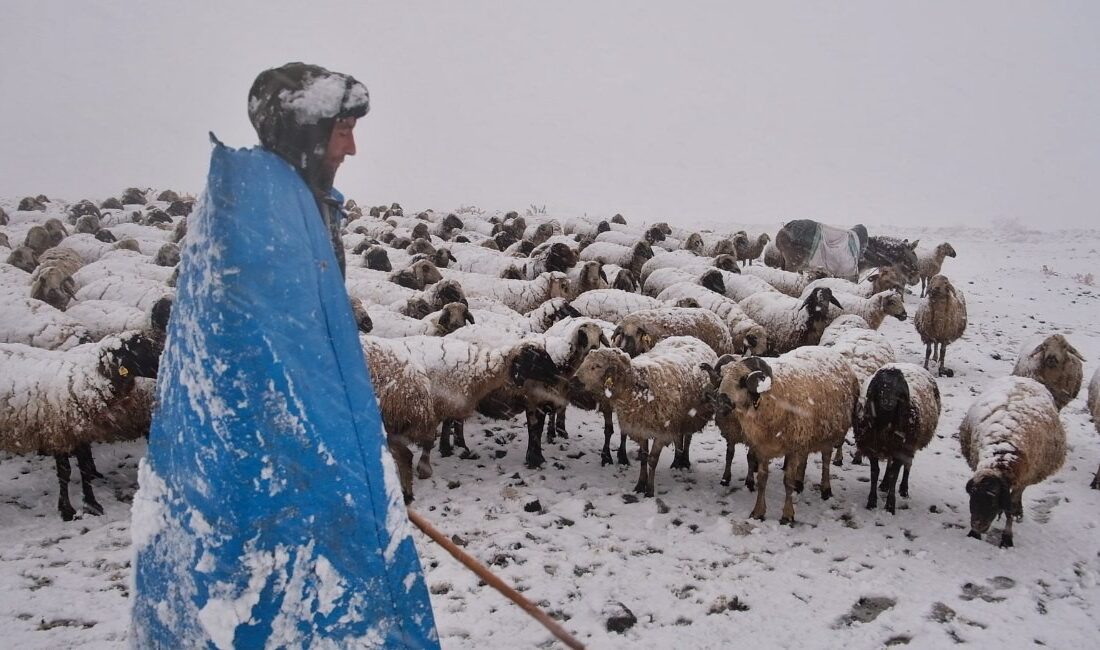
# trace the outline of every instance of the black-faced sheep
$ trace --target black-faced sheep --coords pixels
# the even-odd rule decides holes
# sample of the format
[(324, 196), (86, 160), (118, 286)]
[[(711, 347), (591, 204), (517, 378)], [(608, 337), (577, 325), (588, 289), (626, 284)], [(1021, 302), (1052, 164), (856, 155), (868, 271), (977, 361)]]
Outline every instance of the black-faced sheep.
[(1066, 435), (1050, 392), (1036, 380), (1019, 377), (1004, 377), (993, 382), (973, 403), (960, 425), (959, 437), (962, 454), (975, 473), (965, 486), (970, 499), (971, 526), (970, 537), (980, 539), (996, 518), (1003, 514), (1007, 519), (1000, 543), (1001, 547), (1013, 547), (1012, 523), (1023, 518), (1022, 496), (1025, 488), (1041, 481), (1053, 474), (1062, 466), (1066, 455)]
[[(911, 363), (887, 364), (877, 371), (864, 385), (856, 407), (853, 424), (856, 446), (860, 453), (869, 458), (871, 474), (870, 489), (866, 506), (869, 510), (877, 507), (877, 491), (882, 488), (887, 492), (885, 507), (891, 514), (895, 513), (895, 488), (900, 470), (905, 469), (898, 495), (908, 498), (908, 481), (914, 455), (932, 440), (938, 423), (941, 410), (941, 397), (934, 377), (926, 370)], [(887, 461), (885, 473), (879, 485), (879, 459)]]
[(947, 346), (961, 337), (967, 327), (967, 314), (965, 296), (955, 288), (945, 276), (937, 275), (930, 279), (925, 297), (920, 303), (914, 317), (914, 324), (926, 348), (924, 366), (927, 370), (930, 357), (938, 359), (938, 376), (953, 376), (954, 372), (944, 366)]
[(1041, 339), (1037, 337), (1024, 343), (1012, 373), (1012, 375), (1034, 379), (1048, 388), (1059, 411), (1078, 395), (1083, 381), (1083, 356), (1062, 334), (1054, 334)]
[(142, 334), (131, 333), (77, 346), (63, 351), (44, 350), (18, 344), (0, 345), (0, 434), (0, 450), (21, 454), (36, 452), (54, 455), (59, 485), (58, 510), (64, 520), (71, 520), (75, 513), (68, 496), (68, 483), (71, 473), (69, 456), (75, 454), (81, 474), (85, 513), (100, 515), (104, 508), (96, 501), (90, 481), (98, 475), (92, 459), (90, 443), (137, 438), (146, 433), (151, 416), (152, 398), (148, 388), (138, 388), (136, 378), (156, 378), (160, 347)]
[(841, 305), (829, 289), (820, 287), (812, 290), (805, 299), (800, 300), (778, 293), (760, 293), (752, 295), (738, 303), (748, 317), (761, 325), (768, 334), (768, 349), (775, 353), (783, 353), (801, 346), (818, 344), (825, 327), (831, 322), (830, 304), (842, 309)]

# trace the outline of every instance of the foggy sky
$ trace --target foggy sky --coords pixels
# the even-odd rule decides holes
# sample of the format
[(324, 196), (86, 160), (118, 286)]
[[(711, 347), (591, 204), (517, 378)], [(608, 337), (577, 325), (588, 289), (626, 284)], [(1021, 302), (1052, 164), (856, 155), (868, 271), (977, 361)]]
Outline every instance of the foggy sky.
[(1034, 228), (1095, 226), (1100, 210), (1100, 2), (676, 2), (317, 2), (307, 14), (297, 2), (30, 2), (3, 0), (1, 4), (0, 197), (42, 193), (71, 200), (117, 195), (127, 185), (201, 192), (209, 158), (208, 130), (233, 147), (257, 142), (246, 115), (247, 91), (259, 70), (300, 59), (354, 75), (370, 88), (372, 109), (356, 130), (359, 153), (342, 167), (336, 186), (362, 203), (401, 202), (408, 208), (452, 209), (462, 205), (521, 210), (533, 204), (570, 214), (761, 223), (806, 217), (835, 223), (985, 225), (996, 219), (1016, 219)]

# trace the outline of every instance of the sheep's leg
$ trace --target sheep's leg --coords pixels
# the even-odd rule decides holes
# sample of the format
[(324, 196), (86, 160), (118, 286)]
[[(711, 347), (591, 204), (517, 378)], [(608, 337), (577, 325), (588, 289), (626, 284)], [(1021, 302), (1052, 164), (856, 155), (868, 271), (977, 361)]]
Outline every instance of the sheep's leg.
[(454, 444), (456, 447), (460, 447), (467, 451), (470, 451), (464, 437), (464, 420), (454, 420), (453, 428), (454, 434)]
[[(628, 465), (630, 464), (626, 447), (627, 443), (627, 436), (625, 431), (620, 431), (620, 444), (617, 451), (617, 462), (621, 465)], [(604, 412), (604, 423), (605, 439), (609, 440), (614, 433), (613, 416), (613, 411), (608, 407)]]
[(762, 520), (765, 518), (766, 512), (765, 495), (769, 469), (769, 459), (765, 458), (758, 459), (756, 483), (757, 483), (757, 496), (754, 508), (750, 514), (751, 518)]
[(683, 462), (683, 451), (684, 443), (682, 434), (677, 434), (674, 439), (674, 455), (673, 460), (670, 466), (670, 469), (680, 469), (684, 467)]
[(832, 462), (834, 466), (839, 467), (843, 467), (843, 447), (846, 441), (842, 440), (835, 446), (835, 453), (832, 455), (834, 456)]
[(900, 460), (890, 460), (885, 471), (884, 481), (887, 485), (887, 490), (885, 508), (891, 515), (896, 514), (896, 503), (895, 488), (899, 472), (903, 464)]
[(756, 455), (753, 450), (749, 447), (746, 460), (747, 470), (745, 481), (746, 488), (751, 492), (756, 490), (756, 476), (758, 472), (760, 463)]
[(387, 445), (397, 467), (405, 504), (409, 504), (413, 501), (412, 478), (412, 461), (413, 455), (408, 446), (407, 440), (399, 436), (387, 438)]
[(929, 361), (932, 355), (932, 351), (933, 343), (926, 343), (926, 352), (924, 364), (924, 368), (927, 370), (928, 369)]
[(531, 469), (536, 469), (542, 466), (546, 462), (542, 452), (541, 444), (542, 440), (542, 432), (546, 417), (545, 413), (539, 409), (534, 409), (528, 408), (526, 414), (528, 433), (528, 443), (526, 455), (526, 466)]
[(56, 472), (59, 484), (58, 510), (61, 516), (64, 521), (71, 521), (75, 516), (75, 509), (73, 508), (69, 499), (68, 486), (71, 475), (71, 466), (67, 454), (55, 454)]
[(1014, 491), (1012, 503), (1013, 503), (1013, 511), (1012, 516), (1017, 521), (1022, 521), (1024, 517), (1024, 513), (1022, 503), (1023, 487), (1018, 491)]
[(649, 439), (643, 439), (639, 441), (639, 453), (640, 461), (639, 478), (634, 489), (634, 493), (644, 493), (647, 485), (648, 453)]
[[(830, 467), (829, 460), (829, 456), (832, 449), (829, 448), (821, 452), (822, 475), (821, 482), (821, 498), (826, 501), (832, 497)], [(803, 466), (803, 471), (806, 469)]]
[(789, 464), (794, 463), (793, 471), (795, 471), (793, 484), (796, 493), (801, 494), (804, 489), (805, 477), (806, 468), (808, 464), (808, 455), (800, 460), (792, 456), (785, 457), (784, 462), (784, 471), (786, 472)]
[(727, 439), (723, 476), (720, 483), (724, 486), (729, 486), (731, 482), (732, 476), (731, 468), (735, 453), (735, 444)]
[(805, 468), (805, 461), (800, 462), (798, 458), (792, 454), (785, 457), (784, 481), (785, 497), (783, 511), (780, 521), (781, 525), (788, 524), (793, 526), (794, 522), (794, 514), (793, 497), (796, 491), (796, 483), (799, 482), (797, 478)]
[[(999, 547), (1004, 548), (1010, 548), (1014, 546), (1013, 534), (1012, 532), (1013, 524), (1016, 519), (1015, 513), (1005, 513), (1006, 524), (1002, 534)], [(1012, 496), (1013, 509), (1015, 510), (1016, 504), (1018, 500), (1022, 500), (1022, 490), (1021, 494)]]
[(947, 344), (942, 343), (940, 344), (939, 359), (939, 373), (941, 376), (954, 377), (954, 371), (945, 367), (945, 357)]
[(563, 439), (568, 439), (568, 435), (565, 422), (566, 414), (566, 406), (558, 407), (554, 412), (554, 418), (553, 422), (556, 435)]
[(91, 448), (89, 443), (85, 443), (76, 448), (76, 453), (79, 461), (81, 453), (86, 451), (87, 457), (87, 463), (86, 468), (81, 469), (82, 474), (84, 474), (86, 470), (92, 478), (101, 479), (105, 478), (103, 474), (99, 472), (95, 464), (94, 459), (91, 453)]
[(93, 515), (102, 515), (104, 510), (95, 497), (92, 487), (91, 480), (98, 473), (95, 468), (90, 446), (86, 444), (78, 446), (75, 450), (78, 466), (81, 476), (81, 483), (85, 513)]
[(927, 280), (926, 278), (922, 276), (921, 279), (921, 292), (920, 296), (921, 298), (925, 297), (926, 290)]
[(691, 469), (690, 451), (690, 447), (693, 436), (692, 432), (684, 433), (683, 463), (686, 469)]
[(1099, 465), (1093, 480), (1090, 486), (1092, 489), (1096, 489), (1100, 490), (1100, 467)]
[(655, 493), (655, 473), (659, 458), (662, 451), (666, 444), (663, 440), (653, 440), (652, 450), (648, 453), (648, 472), (645, 493), (643, 494), (647, 497), (653, 497)]
[(450, 457), (453, 453), (451, 438), (451, 434), (454, 424), (454, 420), (448, 419), (444, 419), (441, 425), (440, 440), (439, 448), (441, 457)]
[(872, 455), (868, 457), (871, 473), (869, 495), (866, 504), (866, 509), (873, 509), (877, 508), (877, 497), (880, 468), (878, 458)]
[(418, 478), (423, 479), (431, 478), (433, 471), (430, 462), (430, 454), (434, 444), (433, 440), (420, 444), (422, 451), (420, 458), (417, 465), (417, 474)]
[(908, 482), (912, 463), (911, 461), (903, 464), (901, 483), (898, 489), (898, 495), (904, 498), (909, 498)]
[(556, 409), (548, 408), (544, 413), (546, 422), (545, 427), (546, 431), (545, 436), (547, 443), (551, 443), (555, 442), (556, 436), (555, 428), (556, 414)]

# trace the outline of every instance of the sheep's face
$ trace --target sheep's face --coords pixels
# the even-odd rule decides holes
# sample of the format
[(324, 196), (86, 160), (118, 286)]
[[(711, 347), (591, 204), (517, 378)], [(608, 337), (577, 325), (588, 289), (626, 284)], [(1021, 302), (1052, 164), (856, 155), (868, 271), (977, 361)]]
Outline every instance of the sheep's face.
[(708, 270), (700, 276), (699, 284), (705, 288), (719, 294), (724, 295), (726, 290), (725, 283), (722, 275), (719, 270)]
[(447, 268), (450, 262), (454, 262), (457, 263), (457, 259), (453, 255), (449, 249), (445, 248), (438, 248), (432, 259), (437, 268)]
[(76, 286), (72, 278), (64, 274), (61, 270), (54, 268), (46, 268), (31, 285), (31, 297), (42, 301), (62, 311), (66, 309), (71, 299), (75, 297)]
[(407, 248), (408, 254), (412, 255), (421, 254), (431, 256), (436, 253), (436, 249), (427, 238), (416, 238), (411, 242)]
[(610, 344), (599, 325), (590, 321), (579, 325), (573, 330), (570, 343), (572, 351), (568, 366), (574, 369), (579, 367), (589, 352), (602, 346), (610, 347)]
[(598, 234), (603, 232), (607, 232), (611, 230), (610, 224), (605, 220), (601, 220), (596, 227), (596, 233)]
[(1072, 364), (1079, 367), (1084, 360), (1082, 355), (1073, 347), (1063, 335), (1055, 334), (1048, 337), (1037, 347), (1031, 356), (1039, 359), (1042, 368), (1049, 370), (1060, 369)]
[(936, 249), (936, 254), (940, 257), (949, 257), (954, 258), (957, 256), (955, 250), (950, 243), (945, 242), (938, 245)]
[(548, 285), (548, 295), (550, 299), (559, 298), (568, 299), (570, 294), (570, 284), (568, 278), (563, 273), (557, 272), (553, 272), (549, 274)]
[(716, 257), (713, 265), (717, 268), (724, 271), (735, 273), (741, 273), (735, 257), (727, 254), (723, 254)]
[(522, 344), (515, 353), (509, 365), (509, 376), (514, 386), (530, 389), (534, 388), (533, 384), (540, 384), (544, 386), (558, 384), (564, 379), (548, 353), (540, 346), (529, 344)]
[(654, 226), (647, 229), (644, 235), (645, 241), (651, 245), (658, 242), (664, 241), (666, 237), (665, 233), (660, 229)]
[(717, 242), (713, 251), (712, 254), (716, 256), (725, 254), (733, 256), (736, 258), (739, 252), (733, 240), (725, 237)]
[(740, 354), (753, 355), (763, 355), (767, 350), (768, 340), (766, 330), (760, 324), (749, 321), (743, 321), (731, 329), (731, 335), (735, 350)]
[(577, 288), (578, 294), (586, 290), (600, 289), (608, 287), (607, 278), (603, 271), (602, 266), (599, 262), (593, 261), (589, 261), (582, 266), (579, 275), (579, 280)]
[(422, 319), (429, 315), (433, 311), (431, 305), (425, 299), (415, 296), (407, 299), (406, 304), (402, 312), (405, 315), (417, 319)]
[(638, 242), (633, 245), (633, 255), (635, 259), (648, 260), (655, 256), (651, 246), (643, 240)]
[(611, 223), (614, 223), (622, 225), (626, 225), (626, 221), (622, 214), (617, 213), (610, 219)]
[(1012, 511), (1011, 493), (1009, 483), (1000, 475), (986, 470), (977, 472), (966, 484), (966, 490), (970, 498), (971, 526), (970, 537), (978, 537), (987, 531), (994, 520), (998, 518), (1002, 513), (1011, 517)]
[(648, 352), (657, 342), (654, 336), (650, 334), (642, 324), (632, 321), (627, 321), (618, 325), (613, 332), (612, 343), (632, 357)]
[(881, 297), (884, 314), (894, 317), (901, 321), (906, 320), (907, 316), (903, 297), (898, 293), (891, 291)]
[(626, 388), (623, 384), (628, 376), (627, 370), (630, 362), (630, 357), (623, 351), (610, 347), (593, 350), (588, 353), (578, 369), (574, 377), (575, 383), (584, 390), (599, 395), (609, 397), (617, 391)]
[(380, 246), (369, 246), (363, 254), (364, 266), (369, 269), (386, 272), (392, 272), (392, 266), (385, 249)]
[(891, 291), (902, 292), (905, 287), (905, 278), (902, 272), (895, 266), (891, 265), (889, 266), (881, 267), (874, 273), (867, 278), (872, 284), (873, 290), (876, 294), (885, 291)]
[(128, 250), (141, 253), (139, 243), (134, 238), (126, 238), (117, 242), (113, 245), (115, 250)]
[(410, 238), (402, 236), (395, 236), (389, 243), (390, 247), (400, 250), (404, 250), (410, 246), (412, 242)]
[(465, 228), (463, 222), (453, 213), (446, 216), (441, 223), (442, 228), (445, 230), (452, 230)]
[(154, 332), (160, 335), (164, 335), (167, 331), (173, 305), (173, 297), (166, 296), (157, 300), (152, 307), (150, 311), (150, 329)]
[(757, 408), (762, 397), (771, 388), (772, 372), (770, 367), (761, 357), (748, 357), (727, 366), (722, 370), (722, 379), (719, 387), (718, 406), (719, 410), (745, 412)]
[(836, 299), (829, 288), (825, 287), (817, 287), (812, 290), (810, 294), (802, 303), (801, 308), (807, 311), (810, 322), (821, 321), (827, 319), (830, 304), (834, 305), (839, 308), (843, 309), (842, 305)]
[(866, 394), (866, 404), (863, 417), (869, 422), (880, 428), (892, 425), (897, 430), (907, 425), (910, 414), (910, 391), (902, 371), (897, 368), (882, 368), (876, 372), (868, 384)]
[(630, 270), (624, 269), (620, 269), (613, 283), (611, 288), (633, 293), (637, 291), (638, 285), (634, 275)]
[(36, 255), (40, 255), (51, 246), (50, 235), (46, 228), (36, 225), (30, 228), (27, 233), (24, 240), (24, 246), (28, 247), (34, 251)]
[(33, 249), (24, 245), (13, 250), (9, 255), (6, 262), (29, 273), (33, 272), (38, 265), (37, 256)]
[(770, 236), (766, 233), (763, 233), (758, 236), (757, 241), (757, 246), (761, 249), (768, 244), (771, 240)]
[(432, 261), (425, 259), (413, 263), (410, 267), (420, 286), (419, 288), (441, 281), (443, 279), (439, 270)]
[(460, 303), (449, 303), (442, 308), (436, 321), (437, 328), (439, 336), (444, 336), (453, 332), (464, 326), (467, 323), (473, 324), (475, 321), (467, 306)]
[(429, 239), (430, 235), (429, 226), (425, 223), (417, 223), (412, 229), (411, 234), (414, 239)]
[(522, 280), (524, 276), (518, 267), (514, 265), (510, 265), (502, 271), (500, 277), (503, 279), (518, 280)]
[(85, 214), (78, 217), (75, 226), (75, 232), (86, 234), (94, 234), (100, 230), (100, 222), (99, 217), (93, 214)]
[(546, 262), (546, 266), (547, 270), (552, 271), (564, 272), (573, 267), (577, 262), (577, 254), (574, 250), (564, 243), (559, 242), (551, 245), (547, 253)]
[(432, 291), (433, 303), (441, 307), (447, 303), (456, 302), (468, 306), (468, 302), (460, 285), (456, 282), (452, 280), (443, 280), (432, 285)]
[(177, 265), (180, 261), (180, 251), (178, 246), (173, 243), (165, 243), (158, 251), (153, 262), (157, 265), (169, 267)]
[(935, 302), (940, 302), (955, 294), (955, 289), (946, 276), (941, 275), (937, 275), (932, 277), (929, 281), (927, 289), (927, 295), (930, 301)]
[(155, 340), (143, 334), (137, 333), (122, 339), (117, 347), (105, 350), (99, 369), (116, 385), (128, 382), (137, 377), (153, 378), (157, 377), (162, 346)]
[[(664, 222), (658, 222), (653, 224), (652, 228), (656, 229), (664, 235), (667, 236), (672, 236), (672, 230), (668, 223)], [(663, 240), (657, 240), (662, 242)]]
[(688, 250), (698, 255), (705, 255), (705, 243), (702, 237), (699, 233), (691, 233), (684, 242), (683, 245), (684, 249)]
[(69, 234), (63, 223), (58, 218), (51, 218), (46, 221), (44, 225), (50, 239), (51, 245), (56, 246)]
[(528, 257), (533, 252), (536, 245), (532, 240), (520, 240), (511, 247), (510, 255), (517, 257)]

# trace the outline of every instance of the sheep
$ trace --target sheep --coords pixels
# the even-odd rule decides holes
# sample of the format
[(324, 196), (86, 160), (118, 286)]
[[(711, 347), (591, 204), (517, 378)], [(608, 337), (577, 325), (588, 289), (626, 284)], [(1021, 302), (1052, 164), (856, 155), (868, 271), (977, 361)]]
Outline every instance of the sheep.
[(550, 299), (569, 296), (570, 292), (568, 277), (562, 272), (546, 272), (531, 280), (514, 280), (488, 277), (479, 274), (448, 270), (442, 270), (444, 278), (459, 281), (468, 296), (482, 296), (499, 300), (521, 314), (528, 312)]
[(5, 261), (8, 264), (29, 273), (33, 272), (38, 265), (38, 255), (31, 247), (25, 246), (21, 246), (12, 250)]
[(563, 424), (558, 430), (551, 417), (548, 423), (547, 414), (564, 410), (568, 403), (568, 383), (590, 350), (609, 344), (599, 324), (589, 322), (577, 323), (560, 337), (553, 334), (531, 335), (519, 342), (517, 354), (510, 370), (511, 383), (486, 396), (477, 406), (480, 413), (499, 419), (510, 418), (521, 411), (525, 413), (528, 432), (528, 444), (525, 457), (526, 467), (536, 469), (546, 463), (542, 450), (543, 427), (547, 424), (546, 435), (548, 442), (553, 442), (557, 432), (566, 437)]
[(900, 293), (904, 290), (905, 284), (904, 276), (893, 265), (874, 269), (866, 275), (864, 279), (857, 283), (841, 278), (826, 277), (815, 280), (806, 285), (800, 295), (804, 297), (811, 290), (818, 287), (827, 287), (835, 293), (843, 293), (863, 297), (868, 297), (884, 291), (894, 291)]
[(618, 322), (627, 315), (637, 310), (657, 308), (664, 306), (663, 302), (657, 299), (616, 289), (591, 290), (571, 301), (571, 306), (583, 316), (614, 322)]
[(24, 240), (23, 246), (29, 248), (34, 252), (35, 256), (41, 256), (46, 250), (52, 246), (50, 234), (44, 226), (40, 225), (35, 225), (27, 230)]
[(635, 273), (629, 270), (614, 264), (602, 264), (601, 269), (607, 278), (609, 284), (609, 288), (616, 289), (632, 293), (638, 292), (639, 282)]
[(719, 273), (722, 279), (724, 287), (723, 293), (726, 297), (738, 302), (756, 293), (779, 293), (777, 289), (763, 279), (748, 275), (743, 275), (739, 272), (734, 273), (715, 269), (714, 272)]
[(0, 343), (16, 343), (49, 350), (66, 350), (82, 343), (92, 342), (93, 337), (79, 319), (42, 301), (21, 296), (4, 297), (4, 308), (0, 314)]
[(86, 330), (89, 340), (98, 341), (108, 336), (120, 334), (127, 331), (139, 330), (155, 340), (163, 340), (166, 335), (167, 327), (173, 304), (172, 297), (164, 297), (154, 302), (150, 309), (144, 310), (107, 300), (90, 300), (73, 303), (63, 314), (75, 320)]
[(643, 285), (648, 279), (649, 275), (658, 269), (674, 267), (692, 267), (709, 264), (726, 271), (739, 272), (735, 257), (727, 255), (721, 255), (711, 259), (703, 258), (688, 251), (659, 252), (643, 265), (639, 277)]
[(607, 396), (618, 417), (621, 429), (640, 444), (640, 475), (634, 490), (652, 498), (655, 492), (655, 472), (662, 449), (671, 442), (680, 447), (686, 438), (704, 427), (713, 413), (707, 397), (708, 374), (699, 366), (704, 363), (713, 365), (718, 361), (714, 351), (703, 342), (692, 337), (672, 337), (660, 342), (648, 352), (632, 359), (622, 350), (603, 348), (590, 351), (575, 375), (575, 384), (587, 391)]
[[(1100, 432), (1100, 369), (1099, 367), (1092, 377), (1089, 384), (1088, 391), (1087, 405), (1097, 431)], [(1100, 466), (1098, 469), (1090, 486), (1093, 489), (1100, 489)]]
[(763, 258), (764, 264), (768, 267), (782, 270), (786, 270), (787, 265), (785, 260), (775, 241), (770, 241), (765, 247), (763, 254)]
[(553, 298), (526, 314), (520, 314), (502, 304), (493, 305), (489, 310), (480, 308), (487, 305), (485, 299), (475, 298), (471, 303), (471, 318), (476, 317), (477, 323), (471, 326), (462, 328), (446, 335), (468, 341), (483, 343), (497, 342), (503, 337), (520, 338), (528, 334), (545, 332), (555, 324), (563, 319), (581, 315), (563, 298)]
[(900, 271), (908, 285), (914, 285), (919, 281), (918, 260), (915, 251), (919, 243), (919, 239), (912, 242), (887, 236), (873, 236), (867, 238), (867, 242), (859, 262), (860, 270), (870, 267), (879, 267), (894, 266)]
[(475, 319), (470, 313), (467, 306), (457, 302), (448, 304), (421, 319), (413, 318), (391, 310), (381, 309), (367, 310), (372, 325), (370, 333), (378, 338), (397, 338), (420, 335), (431, 336), (444, 336), (457, 330), (467, 323), (475, 323)]
[[(511, 344), (496, 348), (447, 337), (414, 336), (397, 339), (384, 339), (367, 335), (360, 337), (362, 341), (392, 351), (402, 362), (424, 370), (431, 382), (434, 413), (443, 423), (440, 438), (440, 453), (444, 456), (452, 455), (451, 436), (453, 431), (456, 446), (466, 447), (460, 422), (472, 415), (478, 403), (488, 394), (508, 381), (512, 363), (519, 351)], [(375, 378), (375, 383), (388, 380), (385, 376)]]
[(778, 291), (792, 297), (801, 297), (806, 288), (811, 282), (827, 277), (827, 272), (820, 269), (813, 269), (800, 272), (792, 272), (766, 266), (751, 266), (740, 270), (743, 275), (762, 279)]
[(777, 457), (785, 457), (784, 484), (786, 496), (781, 523), (794, 523), (793, 492), (799, 491), (808, 454), (820, 451), (822, 458), (821, 497), (826, 500), (832, 496), (828, 457), (832, 450), (844, 437), (851, 424), (853, 408), (861, 388), (850, 366), (838, 352), (820, 347), (805, 347), (784, 354), (774, 359), (751, 357), (728, 364), (723, 368), (718, 397), (719, 408), (734, 411), (745, 440), (758, 461), (756, 482), (757, 499), (750, 516), (762, 520), (766, 513), (765, 496), (770, 460)]
[(391, 282), (406, 288), (421, 291), (429, 285), (442, 280), (442, 276), (435, 264), (428, 260), (424, 259), (412, 263), (407, 267), (391, 272), (386, 278)]
[(180, 262), (180, 250), (178, 245), (174, 243), (169, 242), (162, 245), (158, 250), (153, 260), (154, 264), (164, 267), (174, 267)]
[(917, 268), (921, 283), (921, 298), (925, 295), (928, 281), (934, 276), (939, 274), (945, 257), (956, 258), (956, 252), (950, 243), (945, 242), (938, 245), (932, 250), (919, 248), (915, 251), (917, 256)]
[(1030, 378), (1010, 376), (995, 380), (972, 404), (960, 426), (959, 438), (962, 454), (974, 473), (965, 486), (970, 500), (971, 528), (968, 537), (980, 539), (994, 519), (1004, 513), (1006, 523), (1000, 542), (1002, 548), (1013, 546), (1012, 524), (1023, 517), (1022, 496), (1026, 487), (1037, 483), (1054, 474), (1063, 465), (1066, 454), (1066, 435), (1052, 396), (1045, 386)]
[(1083, 355), (1061, 334), (1054, 334), (1044, 338), (1034, 337), (1024, 343), (1011, 375), (1033, 378), (1049, 389), (1059, 411), (1078, 395), (1083, 381)]
[(75, 294), (75, 301), (80, 302), (91, 300), (107, 300), (116, 302), (136, 308), (142, 311), (149, 311), (157, 301), (165, 297), (170, 297), (174, 295), (173, 290), (161, 282), (138, 277), (131, 277), (115, 275), (111, 275), (92, 282), (81, 287)]
[(845, 314), (857, 315), (864, 319), (872, 329), (878, 329), (887, 315), (902, 321), (906, 320), (907, 316), (903, 296), (892, 290), (875, 294), (868, 298), (863, 298), (849, 294), (834, 292), (833, 296), (841, 305), (840, 311)]
[(85, 263), (77, 252), (67, 248), (59, 248), (55, 247), (48, 250), (39, 256), (39, 263), (31, 277), (30, 296), (47, 303), (63, 312), (76, 293), (76, 285), (73, 276)]
[(647, 352), (658, 342), (673, 336), (694, 336), (710, 346), (717, 356), (731, 354), (734, 348), (729, 328), (713, 311), (700, 308), (663, 307), (636, 311), (625, 317), (615, 328), (611, 339), (612, 344), (628, 353), (632, 357)]
[(108, 251), (95, 262), (87, 263), (77, 271), (72, 276), (77, 285), (81, 287), (106, 277), (117, 276), (124, 278), (136, 277), (166, 283), (175, 271), (175, 268), (156, 265), (153, 259), (140, 253), (127, 250)]
[[(908, 481), (915, 452), (927, 446), (934, 436), (942, 407), (940, 393), (935, 379), (928, 371), (917, 365), (905, 363), (891, 363), (882, 367), (863, 384), (853, 419), (853, 428), (857, 450), (869, 458), (871, 474), (869, 495), (866, 506), (870, 510), (877, 507), (877, 491), (884, 488), (887, 493), (885, 507), (888, 512), (895, 514), (895, 487), (900, 469), (905, 468), (898, 494), (904, 498), (908, 497)], [(879, 458), (888, 461), (881, 486), (879, 482)]]
[(534, 249), (525, 265), (526, 274), (524, 279), (533, 280), (543, 273), (548, 272), (559, 272), (566, 273), (578, 263), (578, 253), (576, 248), (566, 243), (548, 240)]
[(611, 230), (609, 223), (605, 220), (594, 222), (584, 218), (576, 217), (578, 218), (568, 218), (561, 220), (562, 229), (565, 234), (586, 236), (595, 238), (600, 233)]
[(670, 267), (656, 270), (649, 275), (642, 288), (642, 294), (656, 298), (667, 287), (680, 282), (689, 282), (698, 284), (710, 290), (725, 295), (726, 285), (720, 270), (710, 267)]
[(417, 467), (417, 475), (423, 480), (431, 477), (430, 451), (436, 438), (436, 432), (442, 421), (436, 414), (431, 376), (420, 365), (407, 363), (406, 359), (393, 349), (377, 344), (370, 336), (360, 336), (366, 362), (371, 374), (381, 416), (386, 433), (387, 444), (397, 467), (405, 503), (410, 504), (414, 498), (412, 479), (412, 453), (409, 448), (411, 443), (421, 447), (422, 451)]
[(816, 288), (803, 301), (778, 293), (763, 293), (755, 294), (738, 303), (748, 317), (761, 325), (768, 334), (768, 349), (774, 353), (783, 353), (801, 346), (817, 345), (824, 329), (832, 320), (828, 305), (842, 306), (828, 288)]
[(666, 237), (665, 233), (658, 227), (650, 227), (639, 235), (618, 231), (611, 230), (600, 233), (595, 237), (595, 242), (608, 242), (618, 244), (624, 246), (633, 246), (636, 242), (640, 240), (644, 241), (652, 246), (664, 241)]
[(679, 305), (686, 300), (693, 300), (698, 307), (711, 310), (719, 316), (729, 327), (735, 350), (739, 353), (761, 354), (768, 349), (770, 335), (762, 325), (748, 316), (738, 303), (722, 295), (691, 282), (680, 282), (670, 286), (658, 295), (658, 300), (668, 304)]
[(607, 276), (600, 262), (589, 261), (572, 268), (566, 273), (571, 289), (570, 299), (574, 299), (580, 295), (588, 291), (610, 288)]
[(630, 271), (636, 276), (640, 276), (642, 267), (647, 261), (654, 257), (652, 247), (644, 241), (640, 241), (631, 246), (624, 246), (607, 242), (594, 243), (581, 250), (579, 256), (579, 261), (598, 261), (604, 264), (616, 264)]
[(742, 232), (729, 237), (706, 231), (698, 233), (700, 245), (689, 237), (685, 245), (690, 245), (692, 250), (703, 256), (714, 257), (725, 254), (732, 255), (736, 261), (738, 253), (743, 253), (748, 246), (747, 236)]
[(967, 315), (965, 298), (962, 292), (957, 290), (944, 275), (936, 275), (929, 280), (927, 293), (921, 302), (914, 316), (914, 324), (926, 348), (924, 367), (927, 369), (930, 358), (935, 357), (938, 350), (938, 376), (954, 377), (954, 371), (944, 366), (946, 347), (961, 337), (967, 327)]
[(140, 333), (130, 333), (81, 345), (63, 351), (45, 350), (18, 344), (0, 344), (0, 446), (0, 450), (16, 454), (41, 453), (54, 455), (59, 485), (58, 510), (63, 520), (72, 520), (76, 513), (69, 500), (68, 485), (71, 469), (68, 456), (76, 454), (80, 470), (85, 514), (101, 515), (104, 508), (96, 501), (90, 482), (97, 475), (91, 453), (90, 443), (136, 438), (146, 433), (151, 416), (152, 397), (148, 387), (138, 387), (137, 378), (156, 378), (160, 347)]
[[(714, 366), (705, 363), (700, 366), (708, 375), (710, 380), (708, 397), (714, 410), (715, 423), (726, 442), (726, 450), (723, 475), (720, 484), (728, 487), (732, 480), (732, 464), (737, 444), (747, 445), (739, 422), (733, 409), (728, 404), (722, 404), (718, 397), (722, 378), (722, 370), (725, 365), (737, 361), (741, 358), (733, 355), (722, 355)], [(755, 478), (758, 467), (757, 459), (749, 448), (746, 459), (748, 470), (744, 481), (746, 488), (755, 492)]]
[(770, 235), (763, 233), (754, 238), (748, 238), (748, 246), (738, 252), (737, 258), (739, 262), (744, 262), (743, 266), (751, 266), (753, 261), (760, 258), (766, 246), (771, 240)]
[(69, 234), (63, 223), (58, 218), (50, 218), (44, 223), (44, 227), (47, 232), (49, 240), (49, 246), (52, 247), (59, 245), (62, 240)]

